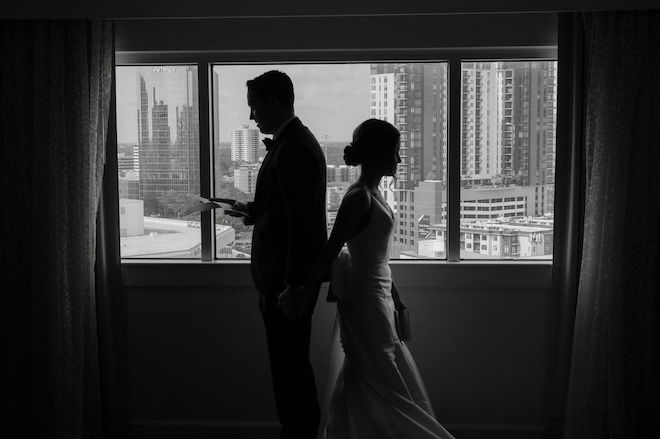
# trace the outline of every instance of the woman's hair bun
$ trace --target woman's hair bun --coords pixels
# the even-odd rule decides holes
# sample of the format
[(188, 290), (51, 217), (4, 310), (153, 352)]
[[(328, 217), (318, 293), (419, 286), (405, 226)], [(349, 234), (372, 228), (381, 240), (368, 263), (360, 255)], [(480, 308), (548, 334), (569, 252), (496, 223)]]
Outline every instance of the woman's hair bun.
[(346, 164), (350, 166), (356, 166), (361, 164), (361, 159), (359, 151), (355, 146), (348, 144), (344, 149), (344, 153), (343, 157)]

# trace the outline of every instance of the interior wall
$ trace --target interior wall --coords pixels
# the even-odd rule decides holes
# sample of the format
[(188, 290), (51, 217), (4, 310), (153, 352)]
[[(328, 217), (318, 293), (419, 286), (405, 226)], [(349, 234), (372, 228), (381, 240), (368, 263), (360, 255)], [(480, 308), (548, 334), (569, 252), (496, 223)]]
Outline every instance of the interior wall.
[[(254, 290), (246, 287), (136, 287), (125, 290), (127, 304), (126, 351), (128, 371), (129, 422), (133, 437), (259, 437), (276, 437), (276, 414), (273, 401), (265, 337)], [(550, 288), (504, 287), (496, 281), (493, 288), (458, 287), (456, 282), (449, 281), (446, 287), (416, 287), (409, 282), (403, 282), (401, 293), (411, 313), (413, 339), (408, 344), (424, 379), (438, 419), (460, 438), (495, 437), (541, 437), (544, 428), (550, 321)], [(312, 360), (322, 402), (326, 395), (330, 342), (336, 307), (324, 301), (322, 292), (314, 317), (312, 344)], [(399, 270), (394, 266), (394, 277), (400, 278)]]
[(410, 16), (299, 17), (289, 17), (164, 20), (120, 20), (116, 22), (116, 50), (125, 52), (142, 51), (182, 51), (187, 50), (210, 51), (316, 51), (321, 59), (324, 55), (322, 51), (333, 50), (423, 49), (440, 48), (535, 46), (557, 46), (557, 15), (553, 13), (535, 13), (531, 14), (490, 14)]

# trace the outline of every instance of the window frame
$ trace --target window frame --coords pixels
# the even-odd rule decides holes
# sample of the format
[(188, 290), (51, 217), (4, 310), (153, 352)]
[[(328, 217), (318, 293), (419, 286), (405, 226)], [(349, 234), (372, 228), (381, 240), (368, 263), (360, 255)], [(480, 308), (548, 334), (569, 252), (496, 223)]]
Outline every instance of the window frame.
[[(200, 150), (200, 194), (205, 197), (212, 197), (214, 152), (212, 143), (214, 123), (213, 105), (210, 95), (212, 84), (212, 69), (214, 65), (337, 63), (431, 62), (448, 63), (448, 107), (447, 172), (448, 176), (447, 195), (447, 224), (446, 259), (391, 259), (392, 265), (452, 265), (456, 264), (500, 267), (504, 265), (552, 267), (554, 258), (550, 260), (523, 260), (517, 259), (495, 260), (460, 259), (460, 174), (462, 77), (461, 68), (463, 62), (524, 61), (557, 61), (557, 46), (511, 46), (507, 47), (412, 49), (355, 50), (252, 50), (236, 51), (232, 50), (214, 51), (115, 51), (116, 67), (124, 66), (177, 65), (196, 65), (198, 74)], [(200, 259), (174, 259), (121, 258), (122, 267), (153, 265), (161, 264), (168, 267), (178, 262), (185, 266), (196, 263), (238, 265), (248, 265), (250, 261), (215, 258), (214, 217), (211, 210), (201, 214), (201, 237), (202, 253)], [(117, 174), (117, 169), (108, 169), (109, 173)], [(452, 108), (459, 108), (458, 113), (453, 113)], [(116, 224), (117, 232), (120, 224)]]

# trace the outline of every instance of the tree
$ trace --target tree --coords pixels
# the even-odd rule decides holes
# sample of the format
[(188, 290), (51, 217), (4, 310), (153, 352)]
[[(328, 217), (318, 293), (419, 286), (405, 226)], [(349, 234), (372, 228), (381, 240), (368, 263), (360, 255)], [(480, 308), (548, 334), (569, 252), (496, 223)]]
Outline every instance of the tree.
[(152, 194), (148, 193), (143, 195), (144, 211), (144, 216), (161, 216), (163, 208), (162, 204), (159, 199)]
[(180, 213), (189, 202), (189, 196), (171, 189), (170, 190), (163, 192), (159, 198), (162, 207), (164, 211), (163, 214), (166, 218), (179, 219), (180, 217)]

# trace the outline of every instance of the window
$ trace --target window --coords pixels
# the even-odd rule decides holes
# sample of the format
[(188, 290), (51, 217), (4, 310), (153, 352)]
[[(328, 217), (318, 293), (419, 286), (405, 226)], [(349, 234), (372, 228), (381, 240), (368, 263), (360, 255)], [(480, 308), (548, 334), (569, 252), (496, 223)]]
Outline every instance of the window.
[[(343, 150), (357, 124), (372, 116), (391, 122), (401, 131), (400, 162), (395, 179), (384, 178), (380, 189), (398, 219), (399, 227), (393, 232), (392, 259), (445, 259), (448, 251), (447, 218), (460, 218), (460, 233), (468, 240), (488, 232), (495, 242), (501, 234), (533, 228), (535, 232), (552, 234), (556, 111), (556, 83), (543, 84), (545, 93), (533, 96), (528, 82), (556, 76), (556, 61), (537, 62), (496, 60), (475, 62), (454, 59), (450, 62), (367, 62), (276, 64), (211, 64), (209, 82), (197, 64), (130, 65), (117, 67), (117, 100), (121, 257), (202, 258), (203, 248), (216, 250), (206, 259), (250, 258), (252, 228), (216, 209), (204, 227), (200, 213), (188, 214), (190, 205), (198, 202), (204, 175), (214, 175), (209, 195), (246, 200), (253, 200), (259, 168), (266, 153), (262, 135), (250, 119), (244, 82), (268, 70), (279, 69), (291, 75), (296, 91), (295, 112), (316, 136), (326, 157), (328, 230), (332, 229), (339, 205), (348, 186), (358, 178), (360, 169), (343, 164)], [(468, 251), (463, 239), (452, 245), (460, 247), (460, 258), (469, 258), (481, 251), (478, 258), (552, 259), (552, 245), (504, 247), (500, 255), (495, 248), (488, 252), (478, 243)], [(450, 151), (449, 130), (457, 117), (460, 129), (458, 175), (461, 196), (449, 206)], [(461, 113), (448, 114), (448, 102), (453, 89), (449, 76), (450, 63), (458, 63), (464, 79), (455, 81), (460, 90)], [(212, 123), (207, 137), (200, 133), (200, 111), (211, 104)], [(203, 164), (204, 136), (214, 163)], [(541, 125), (534, 115), (539, 111), (548, 115)], [(205, 92), (198, 90), (201, 83), (210, 83)]]
[[(463, 215), (460, 222), (461, 231), (472, 229), (487, 229), (501, 233), (508, 231), (522, 231), (532, 228), (552, 233), (553, 227), (553, 205), (549, 202), (537, 202), (533, 194), (554, 193), (555, 154), (554, 143), (556, 124), (556, 61), (535, 61), (504, 61), (462, 62), (461, 67), (463, 79), (461, 139), (474, 139), (474, 147), (461, 149), (461, 207), (488, 192), (492, 195), (488, 198), (477, 199), (479, 203), (487, 203), (491, 211), (510, 211), (502, 216), (482, 215)], [(516, 258), (552, 259), (552, 252), (538, 246), (523, 249), (505, 246), (503, 257)], [(498, 116), (478, 125), (466, 118), (468, 111), (474, 107)], [(546, 91), (542, 94), (532, 94), (532, 83), (539, 84)], [(546, 114), (545, 124), (537, 124), (533, 114)], [(482, 78), (477, 88), (470, 86), (469, 78)], [(460, 252), (462, 258), (471, 258), (471, 252)], [(539, 157), (552, 157), (541, 161)], [(522, 204), (514, 202), (527, 201)]]
[[(213, 65), (213, 89), (215, 106), (215, 196), (245, 199), (252, 199), (255, 187), (248, 187), (237, 177), (238, 173), (247, 173), (247, 167), (256, 175), (266, 152), (260, 141), (263, 136), (249, 119), (249, 109), (245, 100), (245, 82), (267, 70), (278, 69), (288, 74), (294, 83), (296, 95), (295, 106), (296, 114), (315, 134), (326, 156), (328, 189), (328, 218), (334, 218), (346, 189), (359, 177), (359, 169), (346, 166), (343, 160), (343, 148), (351, 139), (353, 130), (359, 123), (372, 116), (392, 122), (406, 137), (401, 138), (401, 160), (396, 179), (385, 177), (381, 184), (381, 192), (394, 211), (401, 228), (394, 231), (393, 258), (444, 258), (445, 239), (440, 237), (445, 227), (441, 212), (445, 207), (442, 199), (446, 190), (446, 164), (439, 171), (433, 168), (433, 162), (446, 161), (446, 131), (432, 123), (421, 121), (418, 127), (404, 117), (404, 110), (412, 105), (415, 99), (411, 87), (416, 80), (421, 90), (426, 83), (445, 83), (447, 79), (446, 63), (354, 63), (346, 64), (232, 65)], [(244, 227), (240, 220), (224, 216), (221, 211), (216, 211), (215, 223), (234, 231), (234, 235), (228, 234), (225, 239), (216, 234), (216, 257), (250, 257), (251, 227)], [(418, 98), (419, 111), (431, 113), (446, 121), (447, 93), (433, 97), (429, 96), (424, 108)], [(432, 213), (427, 224), (419, 227), (415, 221), (404, 221), (408, 213), (420, 208)], [(254, 143), (244, 146), (230, 133), (239, 129), (253, 132)], [(249, 159), (237, 161), (235, 151), (242, 148), (253, 148)], [(374, 92), (371, 84), (387, 81), (395, 94), (386, 92), (385, 86)], [(416, 70), (430, 72), (427, 77), (408, 75), (397, 77), (395, 71), (410, 73)], [(406, 139), (421, 139), (423, 133), (432, 131), (438, 135), (416, 143)], [(423, 236), (417, 240), (400, 239), (408, 236)], [(424, 157), (430, 152), (436, 155), (432, 159)], [(328, 221), (329, 232), (334, 222)]]
[(199, 258), (201, 253), (200, 215), (185, 216), (186, 207), (195, 202), (200, 193), (198, 86), (197, 67), (188, 65), (160, 65), (156, 66), (117, 66), (117, 132), (119, 164), (118, 172), (121, 239), (121, 257)]

